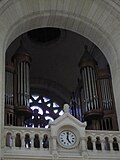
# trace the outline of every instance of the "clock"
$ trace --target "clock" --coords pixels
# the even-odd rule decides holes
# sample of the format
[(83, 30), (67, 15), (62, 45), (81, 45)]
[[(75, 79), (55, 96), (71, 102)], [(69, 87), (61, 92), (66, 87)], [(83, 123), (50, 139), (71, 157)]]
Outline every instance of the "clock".
[(76, 135), (74, 134), (75, 133), (69, 130), (63, 130), (59, 135), (59, 143), (64, 147), (68, 147), (69, 148), (74, 146), (76, 142)]

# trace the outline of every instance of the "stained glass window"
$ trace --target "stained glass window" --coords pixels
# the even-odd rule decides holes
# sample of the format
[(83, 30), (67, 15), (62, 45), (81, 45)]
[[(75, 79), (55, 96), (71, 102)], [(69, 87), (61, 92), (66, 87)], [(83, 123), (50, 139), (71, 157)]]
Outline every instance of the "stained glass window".
[(39, 95), (31, 95), (29, 102), (30, 102), (30, 106), (33, 111), (33, 113), (32, 117), (28, 120), (26, 122), (26, 126), (29, 127), (41, 127), (48, 128), (48, 125), (49, 121), (53, 121), (60, 116), (64, 114), (62, 107), (63, 106), (61, 106), (53, 100), (47, 97), (46, 97)]

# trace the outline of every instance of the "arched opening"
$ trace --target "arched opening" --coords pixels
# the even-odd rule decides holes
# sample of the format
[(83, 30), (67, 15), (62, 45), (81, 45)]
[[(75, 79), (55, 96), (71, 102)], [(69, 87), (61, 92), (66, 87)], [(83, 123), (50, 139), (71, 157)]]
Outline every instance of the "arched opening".
[(46, 133), (43, 137), (43, 143), (42, 141), (43, 145), (43, 148), (49, 148), (49, 139), (47, 134)]
[(31, 146), (31, 142), (30, 135), (29, 134), (25, 134), (25, 140), (24, 138), (25, 144), (25, 148), (30, 148)]
[(35, 134), (34, 139), (34, 148), (40, 148), (40, 144), (39, 135)]
[(13, 145), (13, 141), (12, 134), (11, 133), (7, 133), (6, 136), (6, 146), (8, 147), (12, 147)]
[(17, 147), (21, 147), (21, 138), (20, 133), (17, 133), (15, 139), (15, 146)]
[(89, 150), (93, 150), (93, 147), (92, 138), (89, 136), (87, 140), (87, 149)]
[(105, 150), (110, 150), (110, 146), (109, 139), (108, 137), (105, 137), (105, 147), (104, 145)]
[(96, 150), (102, 150), (101, 144), (100, 137), (96, 137)]
[[(119, 20), (117, 17), (120, 13), (116, 12), (113, 6), (113, 12), (111, 12), (111, 4), (109, 7), (108, 3), (112, 4), (112, 2), (100, 1), (90, 1), (91, 4), (95, 2), (96, 10), (92, 10), (90, 6), (86, 13), (84, 12), (89, 5), (83, 6), (80, 1), (76, 5), (76, 1), (72, 0), (71, 6), (69, 1), (65, 4), (65, 8), (64, 6), (58, 3), (55, 5), (51, 1), (45, 1), (45, 4), (41, 3), (39, 0), (32, 3), (33, 7), (29, 4), (30, 8), (28, 10), (28, 4), (24, 1), (19, 0), (12, 3), (9, 1), (2, 1), (1, 10), (0, 23), (1, 21), (0, 40), (1, 43), (0, 48), (0, 56), (1, 54), (0, 63), (1, 64), (0, 71), (0, 90), (1, 90), (0, 94), (1, 116), (0, 124), (1, 124), (0, 132), (2, 137), (1, 144), (2, 145), (3, 136), (2, 132), (4, 125), (3, 118), (4, 120), (4, 97), (5, 93), (4, 88), (5, 81), (4, 77), (5, 71), (4, 72), (5, 60), (5, 54), (8, 47), (15, 39), (23, 33), (36, 28), (48, 26), (61, 28), (68, 29), (82, 35), (90, 40), (96, 44), (101, 50), (107, 58), (108, 62), (109, 62), (113, 80), (113, 85), (115, 97), (117, 113), (118, 122), (120, 127), (120, 110), (119, 106), (120, 102), (119, 93), (120, 95), (119, 89), (120, 85), (119, 72), (119, 39), (118, 35), (119, 31)], [(106, 20), (109, 16), (111, 18), (110, 22), (113, 23), (112, 25), (108, 24)], [(3, 7), (3, 5), (7, 2), (6, 8)], [(98, 15), (93, 12), (99, 13), (99, 22), (98, 19)], [(89, 12), (94, 14), (93, 18)], [(105, 23), (105, 27), (101, 24)], [(101, 12), (96, 12), (97, 9)], [(107, 16), (103, 13), (107, 13), (108, 12)], [(49, 6), (49, 2), (52, 4)], [(115, 15), (114, 12), (115, 11)]]
[[(110, 71), (108, 62), (102, 52), (98, 48), (97, 46), (87, 39), (80, 35), (65, 29), (60, 28), (48, 27), (44, 28), (38, 28), (27, 32), (18, 37), (9, 47), (6, 53), (6, 90), (5, 99), (6, 113), (12, 112), (14, 116), (11, 116), (11, 124), (12, 122), (12, 117), (15, 118), (15, 125), (19, 126), (34, 127), (47, 127), (49, 120), (53, 120), (63, 113), (62, 109), (63, 103), (69, 103), (71, 110), (71, 114), (84, 123), (85, 119), (88, 123), (87, 129), (116, 130), (118, 129), (116, 117), (114, 98), (112, 87), (111, 73)], [(9, 125), (6, 119), (5, 120), (5, 124)], [(112, 124), (115, 122), (116, 126)]]

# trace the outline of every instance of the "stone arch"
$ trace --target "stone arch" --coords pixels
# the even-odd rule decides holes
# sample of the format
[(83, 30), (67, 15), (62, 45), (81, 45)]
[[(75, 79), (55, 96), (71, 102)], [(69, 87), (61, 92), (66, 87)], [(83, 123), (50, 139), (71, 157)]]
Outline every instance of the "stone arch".
[[(68, 17), (69, 13), (67, 14), (60, 15), (60, 14), (56, 12), (52, 12), (55, 14), (50, 15), (50, 11), (48, 11), (46, 12), (37, 14), (31, 15), (32, 14), (23, 17), (19, 19), (16, 23), (11, 26), (7, 32), (7, 35), (4, 42), (4, 49), (3, 51), (5, 52), (7, 47), (9, 46), (11, 42), (17, 38), (21, 34), (33, 29), (45, 27), (56, 27), (69, 30), (77, 33), (83, 36), (91, 41), (95, 44), (96, 44), (99, 49), (103, 52), (110, 65), (112, 65), (113, 58), (114, 60), (114, 64), (116, 67), (117, 69), (117, 61), (116, 48), (114, 47), (114, 43), (109, 39), (108, 38), (108, 34), (103, 31), (96, 25), (90, 20), (88, 18), (78, 17), (77, 18), (72, 15)], [(38, 22), (43, 19), (48, 19), (45, 21), (41, 22), (43, 23)], [(73, 25), (70, 25), (71, 22), (73, 22)], [(55, 19), (54, 20), (54, 21), (51, 20)], [(77, 28), (76, 26), (77, 24)], [(114, 53), (114, 57), (113, 55)]]
[[(116, 105), (119, 104), (119, 89), (120, 83), (119, 85), (120, 79), (118, 78), (119, 72), (119, 60), (120, 62), (119, 53), (120, 47), (118, 46), (119, 42), (119, 36), (116, 34), (119, 33), (120, 29), (118, 29), (120, 24), (119, 19), (115, 18), (120, 14), (111, 6), (104, 1), (96, 1), (90, 0), (88, 4), (83, 1), (73, 0), (65, 1), (63, 0), (62, 2), (58, 0), (54, 1), (50, 0), (48, 1), (44, 1), (36, 0), (36, 1), (20, 0), (12, 1), (6, 1), (6, 3), (1, 7), (0, 18), (0, 44), (1, 42), (0, 49), (0, 54), (2, 58), (0, 60), (1, 67), (0, 72), (0, 82), (2, 82), (0, 86), (0, 90), (3, 90), (0, 94), (0, 105), (4, 106), (4, 75), (5, 53), (7, 48), (12, 41), (20, 35), (28, 30), (33, 29), (40, 27), (47, 27), (47, 26), (64, 28), (72, 31), (82, 35), (90, 40), (98, 46), (104, 54), (109, 62), (113, 77), (113, 84), (115, 95)], [(114, 25), (114, 29), (110, 21), (109, 16), (111, 19)], [(99, 10), (99, 16), (96, 12), (96, 10)], [(5, 112), (4, 111), (3, 107), (1, 113)], [(120, 109), (117, 108), (117, 112), (120, 111)], [(3, 119), (2, 115), (0, 119)], [(118, 112), (118, 116), (120, 113)]]

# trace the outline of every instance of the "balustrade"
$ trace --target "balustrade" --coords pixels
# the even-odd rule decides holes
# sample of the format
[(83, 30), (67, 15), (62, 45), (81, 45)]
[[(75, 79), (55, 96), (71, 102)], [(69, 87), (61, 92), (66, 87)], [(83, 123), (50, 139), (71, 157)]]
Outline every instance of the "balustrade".
[[(16, 127), (12, 127), (9, 126), (5, 127), (5, 147), (10, 149), (14, 149), (17, 148), (21, 150), (23, 149), (36, 150), (36, 149), (40, 151), (41, 150), (49, 150), (50, 146), (50, 136), (52, 140), (52, 138), (50, 135), (50, 128), (46, 129), (42, 128), (34, 128)], [(106, 152), (106, 151), (111, 153), (115, 152), (119, 152), (120, 148), (120, 132), (118, 131), (100, 131), (90, 130), (86, 130), (86, 137), (85, 137), (80, 140), (82, 151), (93, 151), (93, 153), (97, 151), (102, 152)], [(53, 145), (51, 148), (56, 150), (57, 146), (55, 145), (57, 145), (55, 141), (56, 141), (56, 137), (53, 137)]]
[(5, 146), (8, 148), (14, 149), (16, 148), (21, 149), (19, 150), (26, 149), (35, 150), (36, 148), (40, 150), (46, 149), (49, 150), (49, 145), (50, 129), (47, 129), (47, 130), (43, 128), (41, 129), (36, 128), (32, 129), (34, 128), (17, 127), (12, 127), (12, 126), (10, 127), (5, 127)]
[[(87, 141), (87, 146), (88, 150), (89, 150), (93, 151), (98, 150), (102, 152), (107, 151), (111, 152), (118, 151), (120, 150), (120, 132), (118, 131), (98, 131), (90, 130), (88, 131), (87, 129), (86, 133)], [(93, 148), (91, 147), (92, 145), (93, 143)]]

